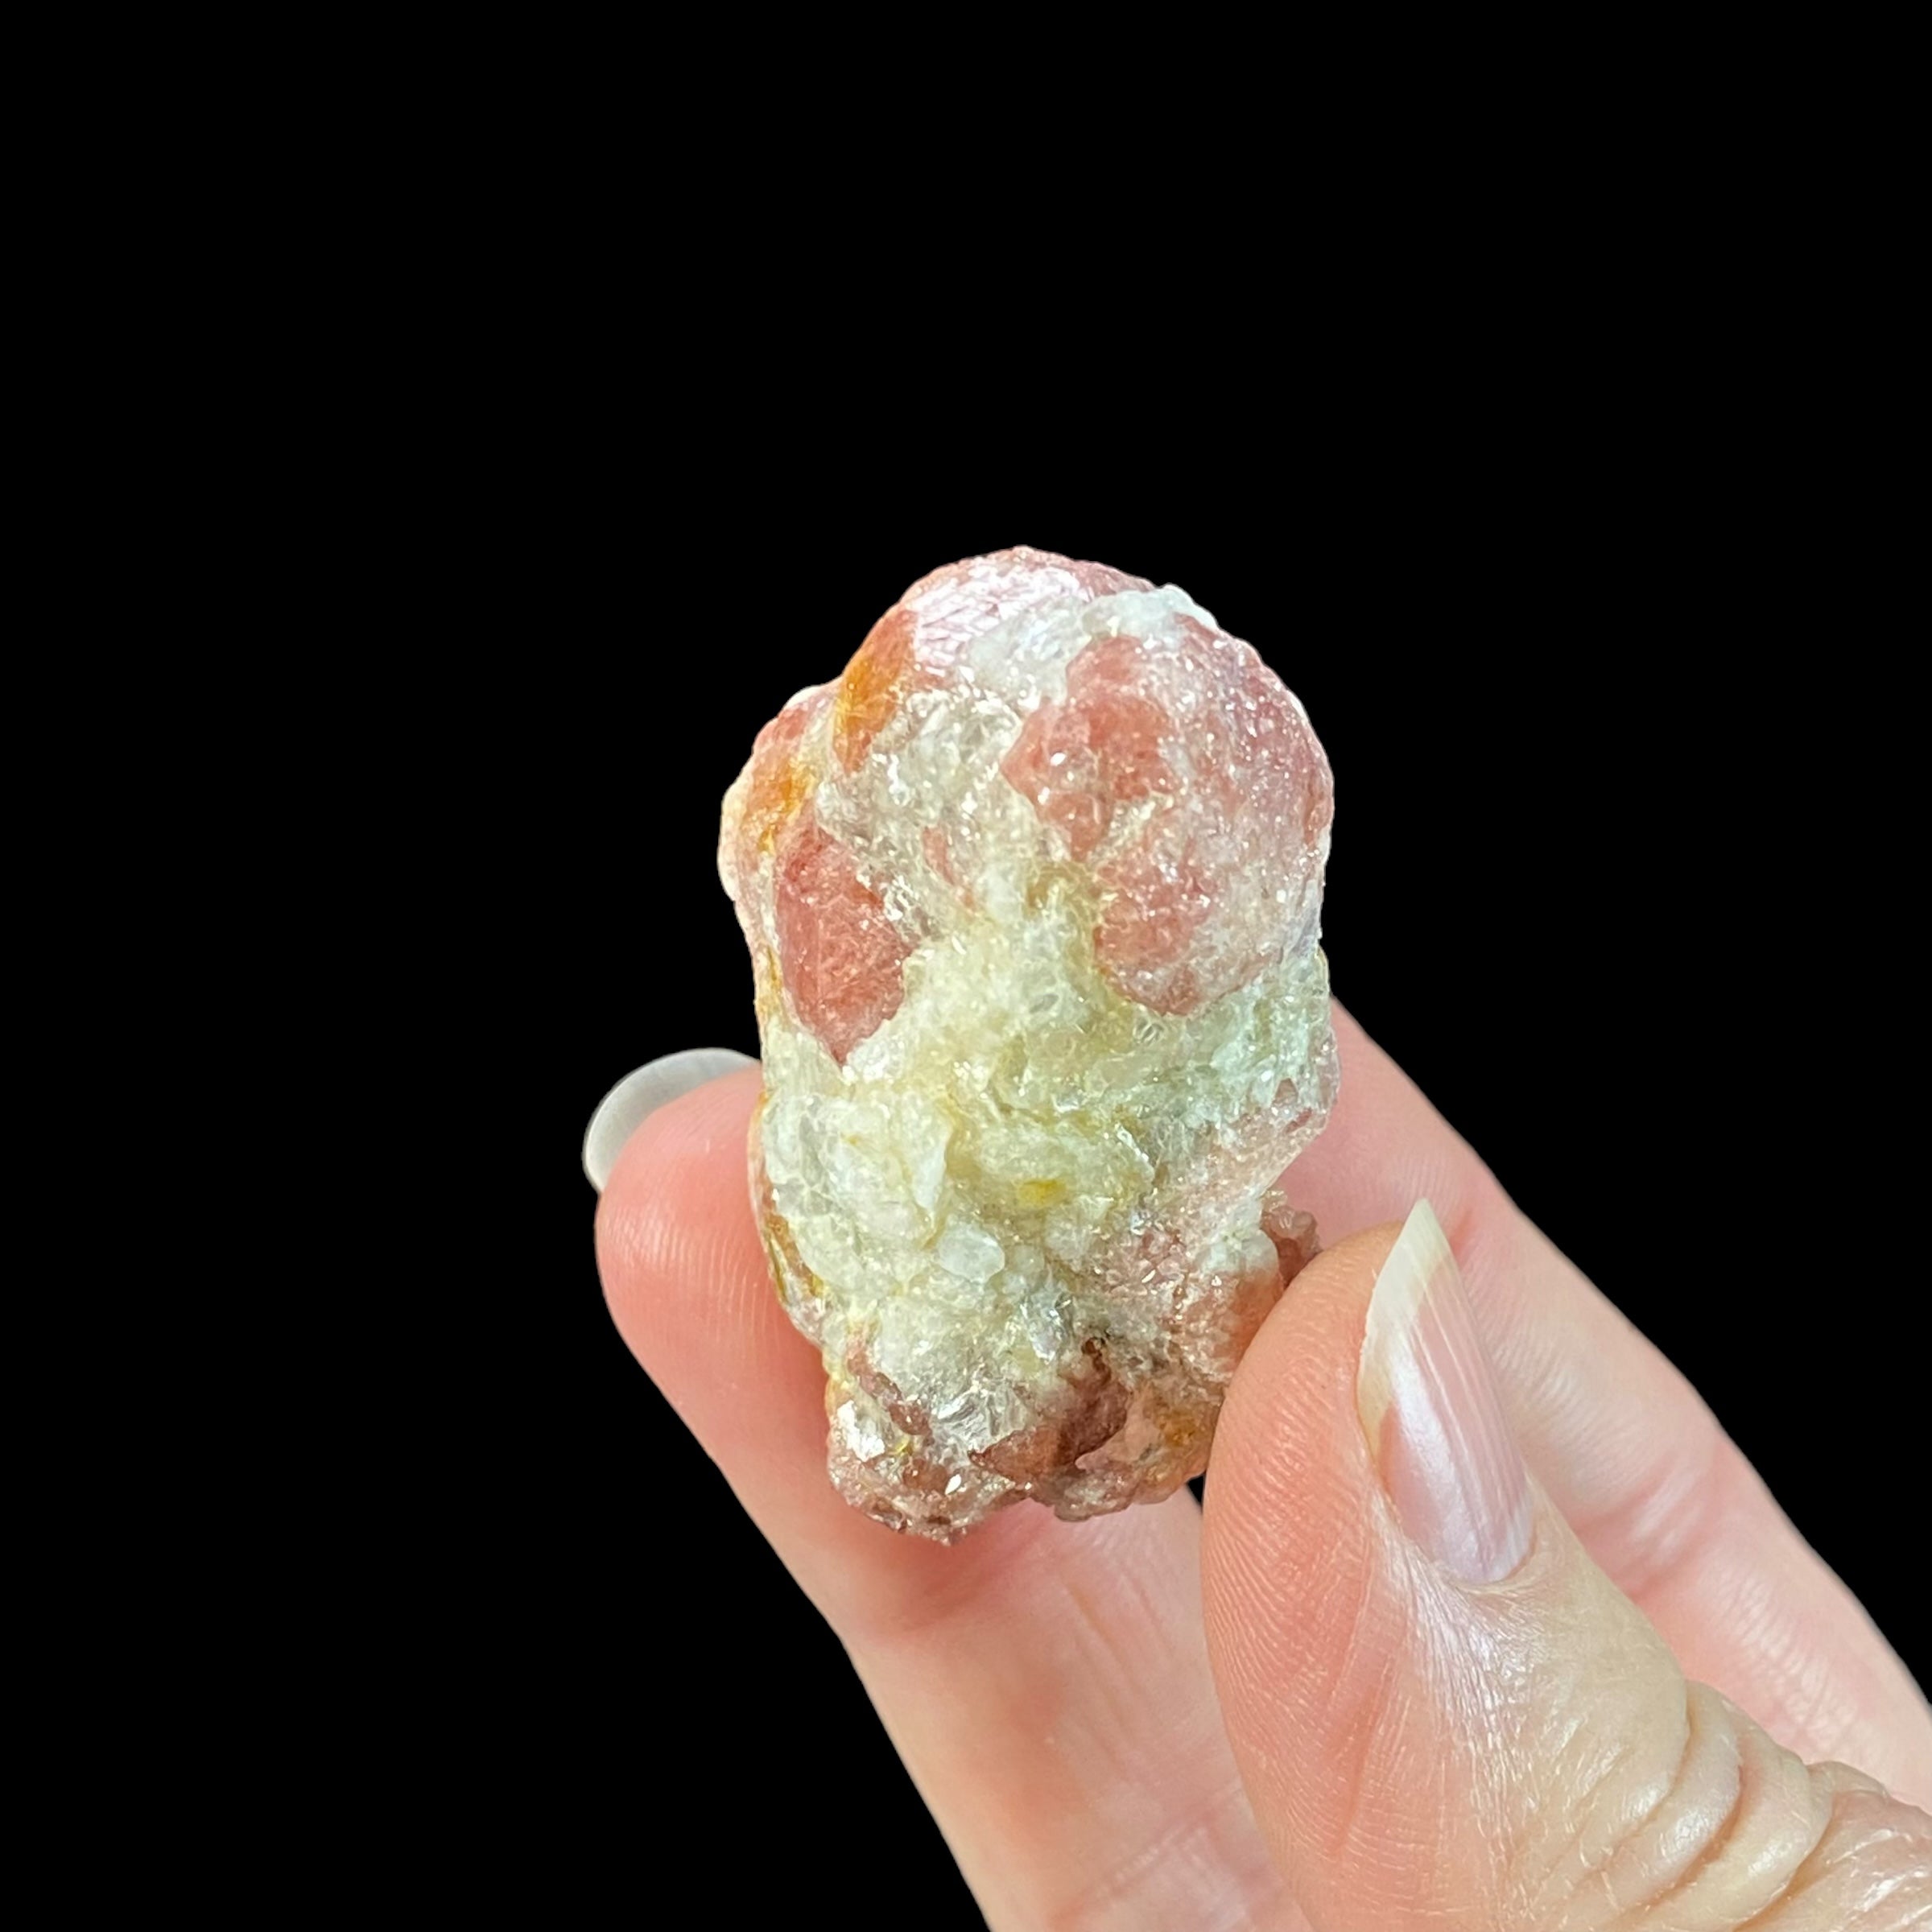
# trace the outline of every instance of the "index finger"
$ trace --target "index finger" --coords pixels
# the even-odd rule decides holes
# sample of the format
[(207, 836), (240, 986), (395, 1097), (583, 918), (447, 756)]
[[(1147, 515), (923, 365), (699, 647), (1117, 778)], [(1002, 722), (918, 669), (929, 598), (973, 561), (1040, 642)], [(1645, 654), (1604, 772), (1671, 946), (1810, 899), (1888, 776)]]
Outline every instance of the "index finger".
[(650, 1116), (617, 1158), (597, 1216), (599, 1261), (613, 1315), (626, 1342), (721, 1468), (740, 1500), (837, 1633), (988, 1918), (999, 1931), (1185, 1925), (1192, 1932), (1306, 1932), (1261, 1841), (1222, 1724), (1208, 1659), (1200, 1606), (1200, 1513), (1189, 1496), (1073, 1526), (1030, 1505), (1007, 1510), (952, 1549), (889, 1532), (844, 1503), (825, 1473), (824, 1375), (815, 1350), (792, 1328), (774, 1293), (746, 1187), (746, 1129), (759, 1083), (746, 1071), (702, 1086)]

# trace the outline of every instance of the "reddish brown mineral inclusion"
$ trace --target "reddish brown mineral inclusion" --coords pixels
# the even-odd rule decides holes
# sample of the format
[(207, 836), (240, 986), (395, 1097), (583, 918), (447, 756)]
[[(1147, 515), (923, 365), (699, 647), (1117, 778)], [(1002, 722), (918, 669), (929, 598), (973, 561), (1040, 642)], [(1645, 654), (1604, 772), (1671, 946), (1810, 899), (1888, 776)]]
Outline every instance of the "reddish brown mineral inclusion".
[(778, 954), (784, 980), (799, 1015), (840, 1062), (898, 1009), (902, 994), (902, 966), (910, 949), (909, 939), (887, 919), (881, 898), (865, 883), (852, 852), (826, 835), (807, 812), (786, 844), (778, 875), (776, 900)]
[(1258, 838), (1285, 832), (1311, 844), (1326, 831), (1331, 806), (1326, 767), (1286, 692), (1250, 652), (1232, 654), (1196, 620), (1180, 619), (1179, 649), (1163, 650), (1157, 667), (1145, 642), (1127, 634), (1104, 636), (1088, 645), (1067, 666), (1066, 699), (1034, 712), (1001, 766), (1007, 778), (1064, 838), (1075, 859), (1088, 860), (1124, 808), (1156, 797), (1174, 808), (1149, 815), (1145, 830), (1105, 859), (1096, 873), (1107, 902), (1095, 938), (1101, 967), (1123, 993), (1159, 1012), (1183, 1013), (1247, 982), (1278, 949), (1286, 929), (1308, 913), (1305, 895), (1257, 902), (1236, 874), (1256, 860)]
[(1045, 821), (1061, 832), (1074, 858), (1085, 861), (1108, 828), (1117, 806), (1177, 789), (1176, 775), (1163, 755), (1162, 740), (1170, 723), (1166, 713), (1140, 691), (1137, 679), (1143, 646), (1135, 637), (1117, 634), (1100, 638), (1080, 650), (1067, 667), (1066, 700), (1042, 705), (1026, 723), (1001, 770)]

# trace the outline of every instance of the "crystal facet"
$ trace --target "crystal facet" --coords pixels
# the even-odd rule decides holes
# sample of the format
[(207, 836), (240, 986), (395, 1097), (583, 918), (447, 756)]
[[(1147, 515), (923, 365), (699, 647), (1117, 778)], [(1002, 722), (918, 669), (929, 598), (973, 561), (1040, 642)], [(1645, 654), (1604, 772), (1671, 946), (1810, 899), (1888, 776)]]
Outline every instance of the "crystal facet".
[(837, 683), (801, 691), (765, 729), (724, 803), (719, 864), (752, 953), (766, 1082), (750, 1146), (753, 1200), (781, 1301), (825, 1361), (830, 1472), (846, 1499), (891, 1526), (945, 1540), (1028, 1496), (1076, 1518), (1166, 1496), (1203, 1468), (1228, 1381), (1261, 1319), (1313, 1247), (1312, 1223), (1286, 1205), (1277, 1177), (1324, 1123), (1338, 1080), (1318, 923), (1333, 794), (1327, 761), (1300, 705), (1257, 657), (1180, 591), (1046, 553), (1018, 548), (949, 566), (922, 580), (876, 625)]

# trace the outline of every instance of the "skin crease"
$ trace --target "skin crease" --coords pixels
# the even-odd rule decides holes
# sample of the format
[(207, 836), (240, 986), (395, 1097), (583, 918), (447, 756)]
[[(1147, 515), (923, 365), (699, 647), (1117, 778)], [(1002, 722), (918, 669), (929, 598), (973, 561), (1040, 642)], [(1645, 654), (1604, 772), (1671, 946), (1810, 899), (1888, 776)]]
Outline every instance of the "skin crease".
[[(1536, 1546), (1522, 1572), (1487, 1592), (1462, 1592), (1403, 1539), (1377, 1480), (1355, 1410), (1356, 1357), (1387, 1228), (1331, 1249), (1296, 1282), (1241, 1365), (1216, 1450), (1206, 1522), (1189, 1497), (1072, 1527), (1022, 1505), (949, 1550), (892, 1536), (846, 1508), (826, 1483), (819, 1365), (776, 1305), (745, 1196), (743, 1139), (758, 1078), (737, 1075), (666, 1105), (642, 1125), (617, 1160), (597, 1217), (598, 1257), (617, 1327), (842, 1638), (996, 1932), (1330, 1932), (1482, 1926), (1485, 1932), (1690, 1932), (1704, 1923), (1784, 1932), (1916, 1926), (1932, 1910), (1927, 1823), (1872, 1782), (1922, 1803), (1932, 1792), (1932, 1721), (1915, 1686), (1850, 1596), (1798, 1537), (1686, 1383), (1546, 1242), (1393, 1063), (1338, 1009), (1344, 1083), (1330, 1129), (1294, 1167), (1294, 1193), (1332, 1239), (1432, 1201), (1447, 1232), (1539, 1498)], [(1743, 1916), (1687, 1917), (1703, 1880), (1785, 1889)], [(1806, 1759), (1845, 1758), (1872, 1774), (1804, 1772), (1724, 1700), (1749, 1710)], [(1817, 1825), (1817, 1847), (1788, 1872), (1792, 1844)], [(1688, 1690), (1678, 1663), (1724, 1695)], [(1492, 1888), (1459, 1904), (1451, 1884)]]

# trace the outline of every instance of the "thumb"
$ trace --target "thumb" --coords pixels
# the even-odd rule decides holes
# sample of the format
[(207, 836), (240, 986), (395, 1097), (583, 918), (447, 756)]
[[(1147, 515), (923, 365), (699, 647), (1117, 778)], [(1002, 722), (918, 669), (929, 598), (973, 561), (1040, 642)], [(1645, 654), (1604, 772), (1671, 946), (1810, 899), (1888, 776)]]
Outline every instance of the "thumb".
[(1403, 1226), (1352, 1238), (1307, 1268), (1256, 1339), (1224, 1408), (1208, 1486), (1203, 1558), (1208, 1635), (1228, 1730), (1257, 1814), (1300, 1904), (1319, 1932), (1873, 1932), (1932, 1925), (1932, 1821), (1844, 1766), (1807, 1769), (1717, 1693), (1688, 1682), (1645, 1616), (1597, 1569), (1526, 1471), (1503, 1416), (1448, 1244), (1426, 1203)]

